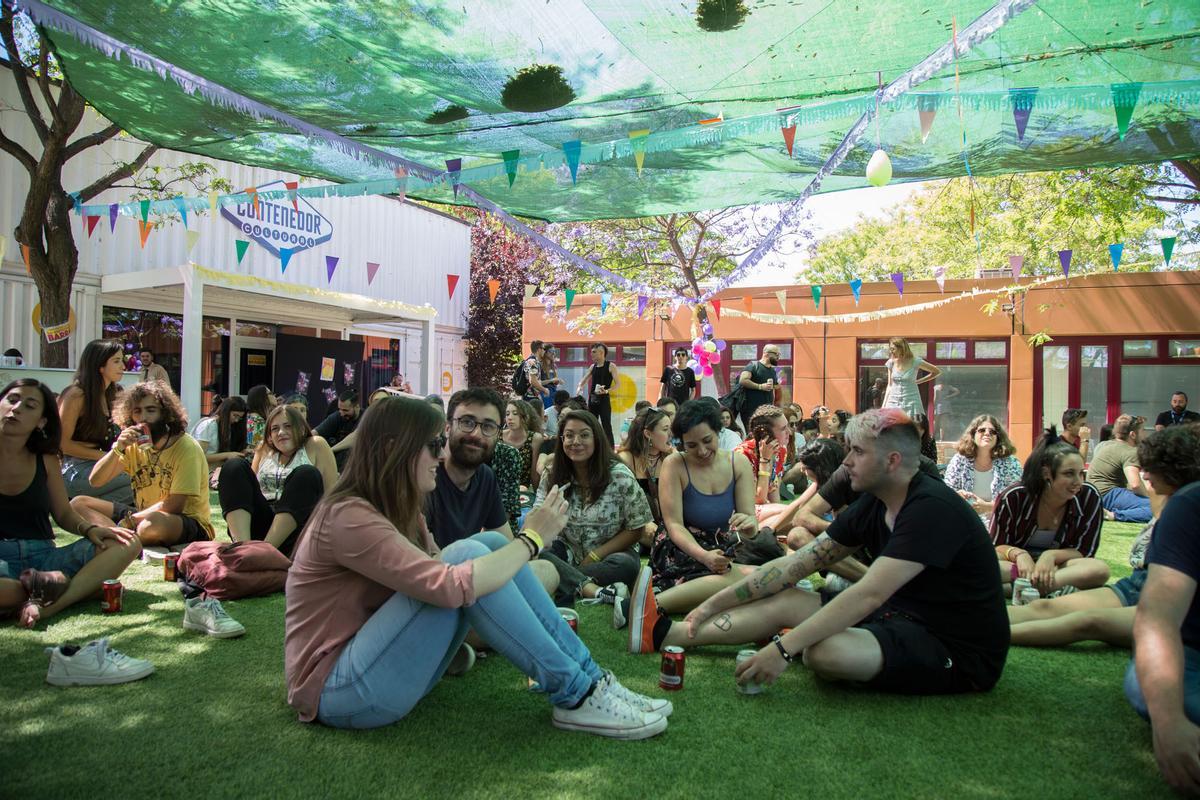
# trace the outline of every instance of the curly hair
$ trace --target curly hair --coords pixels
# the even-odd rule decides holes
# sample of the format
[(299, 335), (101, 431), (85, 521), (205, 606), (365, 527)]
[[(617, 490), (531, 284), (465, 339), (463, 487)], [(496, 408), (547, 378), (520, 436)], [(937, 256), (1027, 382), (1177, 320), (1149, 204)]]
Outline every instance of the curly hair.
[(123, 429), (135, 424), (132, 415), (133, 408), (148, 397), (153, 397), (157, 402), (161, 410), (162, 419), (168, 434), (172, 436), (186, 432), (188, 425), (187, 414), (179, 398), (167, 383), (161, 380), (154, 380), (136, 384), (118, 397), (117, 404), (113, 410), (113, 419)]
[(817, 439), (803, 448), (797, 455), (798, 461), (813, 472), (818, 486), (826, 483), (841, 464), (845, 457), (845, 451), (839, 443), (831, 439)]
[(37, 455), (61, 455), (61, 423), (54, 392), (46, 385), (35, 379), (25, 378), (11, 381), (0, 392), (0, 398), (7, 396), (13, 389), (26, 388), (39, 390), (41, 396), (42, 408), (40, 412), (47, 422), (40, 432), (33, 431), (26, 441), (26, 449)]
[(507, 401), (507, 405), (516, 409), (518, 414), (521, 418), (524, 428), (529, 435), (540, 434), (543, 432), (543, 422), (541, 414), (528, 402), (524, 400), (514, 398)]
[(956, 445), (956, 452), (973, 461), (977, 455), (977, 448), (974, 441), (974, 436), (979, 426), (985, 422), (990, 422), (996, 431), (996, 440), (992, 450), (992, 456), (995, 460), (1016, 454), (1016, 448), (1002, 425), (997, 418), (989, 414), (983, 414), (974, 418), (969, 424)]
[(1159, 476), (1176, 490), (1200, 479), (1200, 423), (1169, 426), (1148, 436), (1137, 445), (1137, 452), (1140, 466), (1142, 470)]

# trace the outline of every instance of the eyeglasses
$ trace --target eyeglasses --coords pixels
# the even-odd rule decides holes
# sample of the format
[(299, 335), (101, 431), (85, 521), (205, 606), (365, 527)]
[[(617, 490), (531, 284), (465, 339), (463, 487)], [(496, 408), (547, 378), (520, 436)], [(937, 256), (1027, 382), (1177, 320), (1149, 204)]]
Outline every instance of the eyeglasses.
[(577, 434), (573, 433), (563, 433), (561, 439), (566, 443), (576, 442), (583, 443), (592, 441), (593, 437), (590, 431), (583, 431)]
[(478, 428), (484, 437), (489, 438), (493, 438), (497, 436), (501, 430), (500, 425), (490, 420), (485, 420), (481, 422), (470, 416), (455, 417), (452, 421), (455, 428), (462, 433), (470, 433), (474, 431)]
[(440, 435), (428, 441), (426, 445), (431, 456), (435, 458), (441, 458), (447, 442), (447, 438), (445, 434)]
[(976, 429), (976, 433), (992, 436), (998, 436), (998, 431), (993, 428), (987, 428), (981, 427)]

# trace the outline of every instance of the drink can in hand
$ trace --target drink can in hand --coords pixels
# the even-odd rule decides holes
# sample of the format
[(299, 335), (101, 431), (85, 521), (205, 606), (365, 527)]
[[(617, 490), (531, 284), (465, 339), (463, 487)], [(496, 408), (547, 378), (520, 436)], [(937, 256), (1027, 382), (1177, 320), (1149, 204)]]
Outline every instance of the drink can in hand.
[(1028, 588), (1032, 588), (1032, 582), (1027, 578), (1018, 578), (1013, 582), (1012, 589), (1012, 598), (1011, 605), (1018, 606), (1025, 604), (1022, 595), (1022, 591)]
[(669, 691), (680, 690), (684, 687), (685, 665), (685, 654), (683, 648), (676, 646), (668, 646), (663, 649), (659, 684), (661, 689)]
[(139, 430), (139, 433), (137, 441), (138, 445), (148, 445), (152, 443), (152, 439), (150, 433), (150, 429), (148, 423), (142, 423), (138, 426)]
[(1027, 605), (1041, 598), (1040, 593), (1036, 588), (1031, 587), (1027, 587), (1021, 590), (1021, 605)]
[[(744, 683), (736, 683), (737, 688), (740, 693), (750, 695), (754, 695), (762, 693), (765, 688), (762, 683), (754, 682), (748, 682)], [(745, 649), (739, 651), (736, 657), (735, 667), (752, 658), (756, 655), (756, 651), (752, 649)]]

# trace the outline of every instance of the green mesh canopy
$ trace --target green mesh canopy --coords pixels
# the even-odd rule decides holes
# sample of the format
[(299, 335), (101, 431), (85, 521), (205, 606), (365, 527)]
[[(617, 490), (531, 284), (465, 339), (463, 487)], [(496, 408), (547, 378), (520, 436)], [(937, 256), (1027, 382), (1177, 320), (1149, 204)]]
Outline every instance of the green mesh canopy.
[[(510, 212), (554, 221), (625, 217), (793, 199), (865, 109), (880, 81), (894, 80), (951, 38), (953, 17), (959, 31), (993, 4), (974, 0), (742, 0), (393, 0), (212, 0), (47, 0), (50, 9), (224, 88), (321, 128), (443, 171), (447, 159), (462, 159), (462, 181)], [(959, 60), (958, 92), (953, 66), (881, 110), (877, 139), (891, 157), (897, 181), (1110, 165), (1200, 157), (1200, 1), (1188, 0), (1042, 0)], [(350, 155), (272, 119), (253, 116), (203, 91), (186, 92), (178, 83), (59, 26), (46, 31), (71, 82), (99, 111), (139, 138), (172, 149), (338, 181), (391, 177), (389, 167)], [(821, 190), (859, 188), (877, 136), (876, 125)], [(448, 185), (414, 182), (410, 195), (455, 203)], [(573, 181), (562, 143), (582, 141), (577, 181)], [(927, 140), (922, 141), (921, 111), (934, 114)], [(781, 128), (796, 126), (791, 157)], [(1021, 136), (1013, 108), (1029, 110)], [(640, 176), (634, 150), (645, 153)]]

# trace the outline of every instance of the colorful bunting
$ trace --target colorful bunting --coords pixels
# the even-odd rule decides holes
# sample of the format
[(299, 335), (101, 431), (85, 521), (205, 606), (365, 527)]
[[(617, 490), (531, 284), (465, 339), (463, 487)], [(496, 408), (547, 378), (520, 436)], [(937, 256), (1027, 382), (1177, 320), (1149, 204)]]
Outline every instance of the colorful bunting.
[(1058, 255), (1063, 274), (1064, 277), (1068, 277), (1072, 255), (1072, 249), (1067, 249), (1058, 251)]
[(786, 301), (787, 299), (787, 294), (786, 290), (779, 290), (775, 292), (776, 298), (780, 305), (781, 309), (781, 313), (787, 313)]
[(640, 319), (643, 315), (645, 311), (649, 298), (644, 295), (639, 295), (637, 299), (637, 312), (636, 316)]
[(287, 193), (288, 199), (293, 203), (294, 210), (298, 211), (298, 201), (297, 197), (298, 181), (285, 181), (284, 183)]
[(98, 215), (86, 215), (85, 220), (88, 238), (91, 238), (93, 232), (100, 218)]
[(811, 290), (812, 296), (815, 308), (819, 309), (822, 292), (822, 286), (818, 285), (812, 285)]
[(714, 298), (711, 302), (717, 320), (720, 321), (721, 311), (721, 300)]
[(1035, 86), (1026, 88), (1009, 89), (1010, 98), (1012, 105), (1014, 121), (1016, 128), (1018, 141), (1022, 142), (1038, 90)]
[(1023, 266), (1024, 256), (1020, 255), (1010, 255), (1009, 260), (1012, 277), (1015, 280), (1019, 279)]
[(151, 201), (149, 200), (141, 200), (139, 203), (141, 218), (143, 222), (147, 222)]
[(216, 213), (218, 209), (218, 192), (209, 190), (208, 194), (208, 198), (210, 210), (214, 213)]
[(933, 273), (936, 281), (939, 287), (940, 292), (944, 293), (944, 287), (946, 275), (946, 267), (940, 266), (933, 269)]
[(645, 154), (645, 144), (650, 131), (649, 129), (639, 129), (641, 130), (631, 131), (628, 134), (632, 144), (637, 172), (640, 178), (643, 169)]
[(1114, 271), (1118, 270), (1123, 251), (1124, 243), (1117, 243), (1115, 244), (1110, 244), (1108, 248)]
[(197, 231), (188, 230), (186, 233), (186, 252), (190, 254), (200, 238), (200, 233)]
[(752, 296), (747, 295), (742, 297), (742, 304), (744, 309), (747, 314), (753, 313), (753, 300)]
[(535, 284), (525, 284), (524, 291), (525, 292), (524, 296), (526, 300), (532, 299), (535, 293), (537, 288)]
[(708, 125), (719, 124), (724, 121), (723, 116), (723, 109), (716, 117), (699, 120), (699, 125)]
[(582, 144), (581, 140), (574, 140), (563, 142), (562, 146), (570, 172), (573, 184), (577, 183), (577, 174), (581, 156), (581, 150)]
[(605, 314), (611, 300), (611, 293), (607, 292), (602, 292), (600, 295), (600, 307), (601, 315)]
[(855, 278), (850, 281), (849, 284), (855, 300), (856, 306), (859, 304), (860, 300), (861, 289), (863, 282), (860, 278)]
[(513, 186), (516, 178), (520, 153), (519, 149), (502, 152), (502, 156), (505, 166), (505, 171), (507, 175), (510, 188)]
[(30, 257), (30, 249), (29, 245), (22, 244), (21, 249), (22, 257), (28, 274), (31, 274)]
[(367, 262), (366, 267), (367, 267), (368, 285), (371, 285), (379, 269), (380, 264), (376, 262)]
[(119, 206), (116, 204), (110, 204), (109, 207), (110, 233), (115, 231), (115, 223), (117, 219), (119, 211)]
[(918, 110), (922, 142), (926, 144), (934, 120), (936, 116), (936, 109)]
[(445, 160), (447, 173), (449, 174), (455, 197), (457, 197), (459, 181), (461, 170), (462, 158), (455, 158)]
[(339, 257), (335, 256), (327, 256), (325, 257), (327, 272), (327, 282), (331, 283), (335, 271), (339, 261)]
[(904, 281), (904, 275), (900, 272), (891, 273), (891, 278), (901, 297), (903, 297)]
[(459, 281), (460, 277), (458, 274), (447, 274), (446, 279), (447, 279), (448, 297), (452, 299), (457, 285)]
[(249, 246), (249, 241), (238, 239), (240, 240), (235, 240), (235, 244), (237, 255), (237, 259), (239, 266), (242, 262)]
[(782, 127), (781, 130), (785, 143), (789, 158), (793, 157), (794, 144), (795, 134), (797, 129), (795, 125), (784, 127)]
[(565, 299), (565, 312), (569, 312), (570, 309), (576, 294), (575, 290), (568, 289), (564, 291)]
[(402, 203), (406, 198), (408, 173), (404, 167), (400, 166), (394, 170), (394, 176), (397, 181), (397, 185), (395, 194)]
[(1169, 266), (1177, 237), (1170, 237), (1161, 239), (1162, 251), (1166, 265)]
[(188, 222), (187, 207), (183, 196), (174, 196), (172, 199), (180, 213), (183, 225), (186, 229)]
[(489, 294), (490, 302), (494, 304), (502, 282), (498, 279), (489, 279), (487, 283)]
[(1134, 83), (1112, 84), (1111, 89), (1119, 136), (1120, 140), (1125, 140), (1132, 114), (1137, 104), (1142, 83)]
[(278, 250), (281, 268), (281, 273), (285, 273), (289, 262), (293, 254), (293, 249), (281, 247)]
[(256, 187), (247, 187), (243, 192), (249, 196), (252, 203), (254, 214), (257, 215), (259, 210), (258, 192)]
[(141, 248), (144, 249), (151, 230), (154, 227), (155, 223), (150, 221), (139, 221), (139, 231)]

